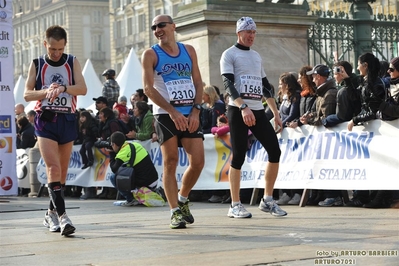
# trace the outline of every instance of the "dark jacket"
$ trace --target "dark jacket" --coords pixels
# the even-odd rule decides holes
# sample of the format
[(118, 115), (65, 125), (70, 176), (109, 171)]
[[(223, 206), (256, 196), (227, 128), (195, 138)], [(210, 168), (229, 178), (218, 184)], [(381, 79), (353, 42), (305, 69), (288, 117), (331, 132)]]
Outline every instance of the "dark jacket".
[(299, 119), (300, 101), (301, 96), (299, 91), (296, 91), (295, 94), (291, 95), (290, 99), (287, 99), (283, 98), (283, 100), (281, 104), (279, 109), (280, 115), (282, 121), (283, 127), (286, 127), (288, 123), (293, 121), (297, 119)]
[(201, 123), (202, 129), (204, 134), (208, 133), (212, 133), (211, 132), (212, 127), (216, 126), (218, 116), (225, 114), (226, 108), (225, 104), (220, 100), (218, 100), (213, 107), (209, 108), (206, 108), (201, 110)]
[(360, 113), (352, 118), (355, 125), (364, 122), (376, 119), (376, 115), (379, 109), (381, 104), (385, 99), (385, 86), (379, 77), (375, 82), (369, 86), (365, 81), (359, 88), (361, 91), (361, 101), (362, 105)]
[(112, 134), (113, 133), (117, 131), (121, 131), (122, 133), (121, 128), (119, 122), (114, 118), (108, 118), (105, 123), (101, 122), (100, 121), (99, 134), (101, 140), (107, 140)]
[[(313, 95), (301, 96), (299, 106), (299, 117), (303, 116), (303, 115), (309, 111), (310, 112), (315, 112), (315, 101), (317, 97), (316, 93), (315, 95)], [(302, 126), (302, 124), (299, 119), (297, 120), (298, 126)]]
[(392, 99), (392, 101), (391, 102), (385, 100), (381, 102), (379, 109), (382, 113), (392, 118), (399, 118), (399, 78), (395, 78), (397, 79), (391, 80), (390, 90)]
[(359, 84), (359, 77), (355, 74), (351, 74), (351, 76), (343, 80), (340, 84), (340, 88), (337, 93), (337, 99), (336, 114), (332, 114), (327, 116), (322, 122), (325, 127), (331, 127), (343, 122), (349, 121), (360, 112), (361, 108), (360, 92), (357, 88)]
[(19, 130), (19, 136), (17, 140), (17, 149), (22, 149), (31, 148), (35, 146), (37, 139), (35, 135), (35, 130), (33, 125), (29, 123)]
[(85, 128), (85, 132), (82, 132), (83, 143), (90, 142), (94, 142), (96, 141), (99, 134), (97, 123), (93, 118), (90, 123), (86, 129)]
[(336, 110), (336, 100), (337, 90), (335, 86), (335, 80), (329, 78), (326, 82), (317, 88), (317, 96), (315, 104), (315, 111), (312, 113), (313, 115), (312, 119), (310, 119), (309, 124), (317, 126), (322, 124), (321, 120), (331, 114), (335, 114)]

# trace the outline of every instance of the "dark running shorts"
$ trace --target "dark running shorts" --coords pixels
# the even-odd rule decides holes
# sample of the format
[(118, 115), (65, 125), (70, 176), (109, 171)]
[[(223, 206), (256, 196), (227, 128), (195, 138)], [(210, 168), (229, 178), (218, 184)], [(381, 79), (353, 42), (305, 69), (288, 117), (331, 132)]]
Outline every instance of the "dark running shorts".
[(195, 131), (191, 134), (188, 130), (184, 131), (181, 131), (177, 130), (175, 125), (171, 118), (170, 118), (169, 114), (157, 114), (159, 115), (154, 115), (155, 120), (154, 123), (155, 132), (157, 133), (158, 139), (159, 144), (162, 145), (161, 144), (176, 135), (178, 139), (178, 143), (179, 147), (182, 147), (180, 140), (183, 138), (200, 138), (204, 139), (204, 138), (201, 126)]
[(39, 117), (41, 112), (37, 112), (35, 119), (35, 133), (37, 137), (41, 137), (50, 139), (55, 141), (59, 144), (65, 144), (75, 140), (77, 137), (77, 127), (76, 123), (77, 119), (75, 114), (63, 114), (57, 113), (52, 122), (42, 121)]

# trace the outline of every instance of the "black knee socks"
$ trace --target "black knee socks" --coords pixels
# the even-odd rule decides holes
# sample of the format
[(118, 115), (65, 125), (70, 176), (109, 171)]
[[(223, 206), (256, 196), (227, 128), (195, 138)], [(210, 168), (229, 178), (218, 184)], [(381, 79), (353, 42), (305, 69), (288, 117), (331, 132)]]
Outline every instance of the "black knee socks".
[(48, 188), (50, 199), (50, 210), (52, 210), (51, 207), (56, 209), (58, 216), (59, 216), (63, 215), (65, 211), (65, 207), (64, 194), (63, 188), (60, 182), (53, 182), (48, 184)]

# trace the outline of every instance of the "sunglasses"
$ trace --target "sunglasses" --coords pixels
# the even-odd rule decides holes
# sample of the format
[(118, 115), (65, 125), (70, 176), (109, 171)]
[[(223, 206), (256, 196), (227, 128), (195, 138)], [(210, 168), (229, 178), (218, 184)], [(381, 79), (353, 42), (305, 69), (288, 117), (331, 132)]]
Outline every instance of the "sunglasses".
[(159, 28), (163, 28), (168, 24), (174, 24), (170, 22), (161, 22), (157, 24), (151, 26), (152, 31), (155, 31), (157, 27)]
[(396, 70), (393, 68), (388, 68), (388, 71), (393, 72)]

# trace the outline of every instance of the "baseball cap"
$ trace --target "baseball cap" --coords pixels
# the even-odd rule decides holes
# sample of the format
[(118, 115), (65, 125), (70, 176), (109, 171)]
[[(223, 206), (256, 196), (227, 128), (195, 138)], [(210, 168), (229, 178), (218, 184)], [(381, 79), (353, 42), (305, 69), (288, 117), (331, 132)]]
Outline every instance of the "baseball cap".
[(310, 71), (306, 72), (306, 75), (318, 74), (325, 77), (329, 76), (330, 70), (326, 65), (318, 64)]
[(93, 98), (93, 99), (97, 104), (97, 102), (101, 102), (107, 104), (108, 104), (108, 102), (106, 98), (102, 96), (101, 96), (97, 98)]
[(256, 25), (254, 21), (251, 17), (242, 17), (237, 21), (236, 26), (236, 33), (241, 32), (239, 31), (250, 30), (256, 30)]

